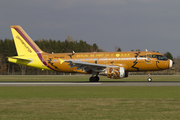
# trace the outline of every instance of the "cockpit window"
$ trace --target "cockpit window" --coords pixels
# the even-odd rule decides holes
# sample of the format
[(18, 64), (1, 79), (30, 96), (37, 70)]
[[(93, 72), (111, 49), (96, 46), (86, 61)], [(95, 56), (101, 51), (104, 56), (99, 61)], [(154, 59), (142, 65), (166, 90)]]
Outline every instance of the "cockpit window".
[(155, 56), (153, 53), (152, 58), (156, 58), (156, 54)]
[(165, 56), (161, 55), (156, 55), (157, 60), (167, 60), (169, 59)]
[(168, 60), (168, 58), (166, 56), (153, 54), (151, 55), (142, 55), (138, 57), (142, 57), (147, 58), (145, 57), (150, 58), (148, 57), (153, 58), (157, 58), (157, 60)]

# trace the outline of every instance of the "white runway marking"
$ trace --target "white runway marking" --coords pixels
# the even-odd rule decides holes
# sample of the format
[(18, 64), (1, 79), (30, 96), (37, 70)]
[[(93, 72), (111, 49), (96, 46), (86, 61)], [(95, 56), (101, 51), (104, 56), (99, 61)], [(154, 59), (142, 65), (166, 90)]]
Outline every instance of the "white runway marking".
[(171, 81), (173, 82), (100, 82), (96, 83), (82, 82), (0, 82), (0, 86), (180, 86), (180, 81), (173, 81), (175, 82)]
[(19, 83), (0, 83), (0, 85), (99, 85), (103, 83), (21, 83), (17, 82)]

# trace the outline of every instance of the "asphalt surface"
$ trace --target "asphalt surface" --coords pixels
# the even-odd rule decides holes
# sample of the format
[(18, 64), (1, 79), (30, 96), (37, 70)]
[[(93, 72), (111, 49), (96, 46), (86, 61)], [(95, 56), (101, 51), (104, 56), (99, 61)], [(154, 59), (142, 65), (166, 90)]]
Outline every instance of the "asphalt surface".
[(148, 82), (147, 81), (141, 82), (143, 81), (139, 82), (137, 81), (133, 82), (125, 81), (118, 82), (114, 81), (116, 82), (108, 81), (110, 82), (0, 82), (0, 86), (180, 86), (180, 81), (158, 81), (160, 82), (156, 81)]

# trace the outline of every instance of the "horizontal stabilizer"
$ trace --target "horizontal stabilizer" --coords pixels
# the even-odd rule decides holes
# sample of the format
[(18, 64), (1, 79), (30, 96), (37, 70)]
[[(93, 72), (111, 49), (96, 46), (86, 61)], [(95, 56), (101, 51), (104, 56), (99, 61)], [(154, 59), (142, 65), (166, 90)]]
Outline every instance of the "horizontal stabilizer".
[(11, 57), (7, 57), (10, 58), (19, 60), (30, 61), (28, 62), (32, 61), (32, 60), (24, 58)]
[(28, 63), (32, 62), (32, 59), (23, 58), (21, 57), (16, 56), (12, 57), (8, 57), (8, 61), (10, 62), (14, 62), (12, 61), (20, 63), (22, 62), (23, 63), (29, 64)]

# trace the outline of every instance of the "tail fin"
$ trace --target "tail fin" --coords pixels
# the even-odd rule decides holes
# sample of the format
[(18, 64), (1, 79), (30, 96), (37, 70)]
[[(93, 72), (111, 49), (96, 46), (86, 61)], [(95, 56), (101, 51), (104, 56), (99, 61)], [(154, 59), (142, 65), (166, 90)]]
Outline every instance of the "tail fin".
[(22, 26), (16, 25), (10, 26), (11, 28), (11, 29), (14, 40), (16, 48), (18, 55), (19, 56), (28, 54), (32, 54), (41, 53), (43, 52), (34, 42), (28, 35), (21, 27)]

